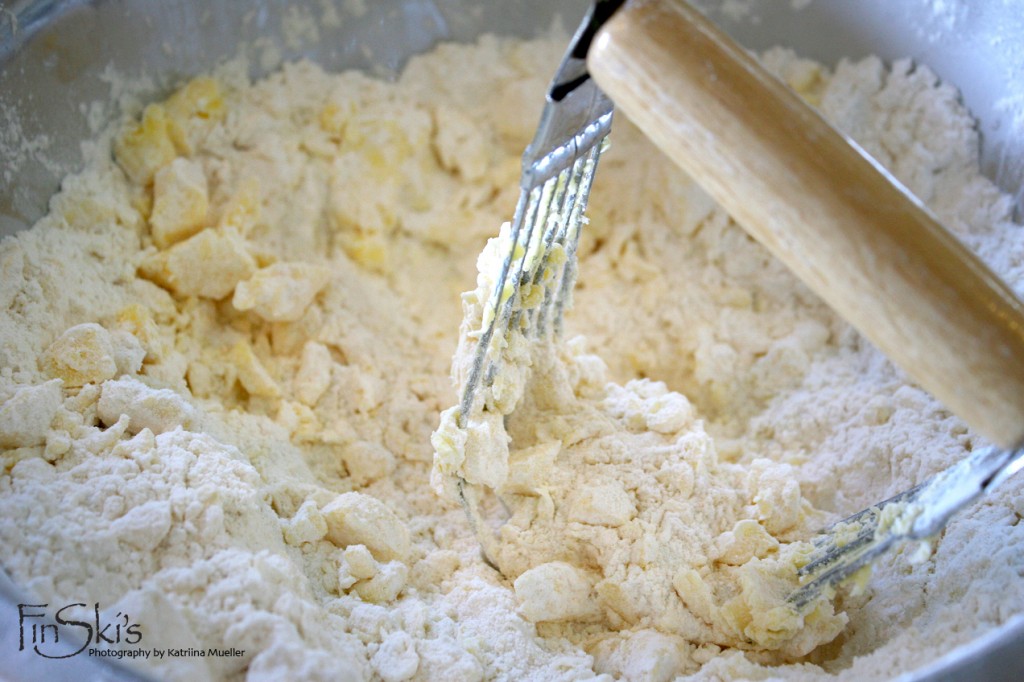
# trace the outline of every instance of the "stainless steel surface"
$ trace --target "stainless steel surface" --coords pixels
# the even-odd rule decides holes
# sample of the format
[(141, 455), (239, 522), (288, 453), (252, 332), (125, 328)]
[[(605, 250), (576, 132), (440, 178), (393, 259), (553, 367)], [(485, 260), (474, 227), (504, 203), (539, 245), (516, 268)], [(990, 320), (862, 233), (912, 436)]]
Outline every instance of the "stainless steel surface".
[(1024, 679), (1024, 615), (1018, 614), (1002, 627), (991, 630), (970, 643), (952, 651), (943, 657), (899, 678), (900, 682), (1018, 682)]
[(523, 159), (522, 187), (528, 189), (537, 186), (569, 167), (606, 137), (610, 129), (613, 106), (611, 101), (597, 86), (587, 71), (586, 58), (593, 37), (605, 21), (623, 4), (623, 0), (596, 0), (577, 29), (556, 72), (546, 95), (546, 101), (535, 137), (526, 149)]
[[(442, 39), (471, 40), (484, 30), (522, 36), (544, 32), (559, 15), (563, 26), (573, 26), (586, 8), (586, 0), (366, 0), (361, 17), (345, 10), (361, 3), (337, 2), (341, 24), (319, 26), (319, 42), (285, 41), (284, 16), (292, 11), (322, 16), (321, 0), (162, 0), (158, 3), (135, 0), (0, 0), (0, 221), (0, 235), (26, 228), (43, 213), (62, 176), (82, 165), (80, 143), (91, 135), (89, 118), (112, 117), (111, 88), (103, 73), (109, 64), (126, 77), (150, 76), (151, 84), (142, 95), (154, 98), (223, 59), (240, 53), (252, 56), (253, 76), (263, 73), (260, 58), (271, 45), (286, 59), (307, 56), (331, 68), (367, 68), (386, 73), (396, 72), (408, 57)], [(1018, 211), (1024, 201), (1024, 16), (1021, 0), (814, 0), (800, 11), (782, 0), (703, 0), (699, 3), (739, 41), (754, 50), (782, 43), (831, 65), (843, 56), (860, 57), (874, 52), (888, 59), (910, 55), (962, 89), (965, 103), (979, 120), (985, 172), (1016, 198)], [(906, 680), (1016, 680), (1024, 678), (1024, 620), (1018, 618), (938, 660)], [(32, 680), (4, 667), (11, 657), (0, 657), (0, 676)], [(87, 672), (75, 672), (75, 680), (101, 679)]]

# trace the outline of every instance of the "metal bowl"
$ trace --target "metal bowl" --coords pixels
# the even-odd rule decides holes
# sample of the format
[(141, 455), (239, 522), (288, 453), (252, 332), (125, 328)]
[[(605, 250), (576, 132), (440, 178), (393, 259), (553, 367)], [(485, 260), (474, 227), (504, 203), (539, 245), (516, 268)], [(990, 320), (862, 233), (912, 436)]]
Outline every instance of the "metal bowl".
[[(303, 18), (322, 18), (333, 0), (163, 0), (159, 3), (128, 0), (16, 0), (0, 8), (0, 236), (26, 229), (42, 216), (62, 177), (83, 165), (82, 142), (93, 136), (95, 127), (115, 114), (111, 84), (103, 77), (109, 65), (130, 79), (146, 81), (140, 96), (152, 100), (168, 94), (175, 85), (225, 59), (240, 55), (248, 56), (253, 77), (262, 75), (284, 61), (306, 56), (333, 70), (358, 68), (384, 74), (395, 74), (408, 58), (442, 40), (468, 41), (485, 32), (527, 37), (548, 31), (555, 24), (574, 27), (588, 0), (335, 0), (336, 21), (318, 21), (312, 33)], [(1024, 13), (1016, 0), (790, 0), (703, 0), (700, 5), (742, 44), (758, 51), (780, 43), (827, 64), (873, 53), (888, 59), (910, 56), (960, 88), (965, 102), (980, 122), (983, 171), (1015, 198), (1019, 216), (1024, 202)], [(1020, 616), (904, 679), (911, 680), (1024, 680), (1024, 616)], [(0, 677), (59, 679), (57, 668), (6, 670), (14, 662), (7, 655), (0, 660)], [(67, 679), (122, 679), (124, 674), (104, 665), (66, 670)], [(0, 578), (3, 614), (15, 609), (16, 590)], [(10, 618), (0, 618), (0, 642), (14, 647)]]

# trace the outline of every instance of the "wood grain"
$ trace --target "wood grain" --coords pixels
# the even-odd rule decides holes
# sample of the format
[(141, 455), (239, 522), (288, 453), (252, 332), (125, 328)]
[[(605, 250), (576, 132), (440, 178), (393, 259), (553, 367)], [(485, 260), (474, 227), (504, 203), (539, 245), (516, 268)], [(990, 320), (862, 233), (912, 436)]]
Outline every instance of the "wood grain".
[(1024, 307), (1005, 284), (941, 225), (926, 208), (882, 168), (689, 5), (678, 0), (631, 0), (601, 29), (587, 57), (591, 74), (620, 110), (713, 196), (743, 227), (906, 372), (982, 435), (1007, 448), (1024, 443)]

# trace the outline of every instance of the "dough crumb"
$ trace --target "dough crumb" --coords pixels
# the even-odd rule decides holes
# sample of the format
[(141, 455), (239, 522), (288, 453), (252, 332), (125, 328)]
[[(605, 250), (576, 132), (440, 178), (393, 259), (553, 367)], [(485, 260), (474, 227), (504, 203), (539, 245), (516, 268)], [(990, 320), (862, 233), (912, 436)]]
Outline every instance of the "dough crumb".
[(124, 378), (103, 383), (97, 407), (97, 415), (104, 424), (111, 425), (117, 423), (122, 416), (127, 416), (130, 420), (128, 429), (130, 433), (137, 433), (144, 429), (148, 429), (157, 435), (179, 428), (191, 429), (198, 418), (196, 410), (186, 399), (170, 389), (153, 389), (132, 376)]
[(573, 565), (562, 562), (550, 562), (535, 567), (522, 573), (514, 582), (514, 588), (524, 616), (532, 622), (578, 620), (585, 620), (597, 614), (597, 605), (592, 596), (593, 585), (586, 575)]
[(109, 332), (100, 325), (93, 323), (85, 323), (69, 328), (45, 351), (40, 360), (41, 369), (49, 376), (61, 380), (66, 387), (73, 388), (102, 382), (115, 376), (118, 370), (113, 341)]
[(50, 427), (62, 403), (63, 397), (61, 388), (62, 382), (58, 378), (38, 385), (18, 387), (12, 396), (7, 398), (0, 407), (0, 448), (17, 448), (37, 446), (45, 443), (50, 433)]
[(329, 280), (329, 271), (324, 267), (292, 263), (277, 263), (259, 270), (249, 279), (238, 284), (234, 292), (233, 305), (240, 310), (252, 310), (265, 320), (272, 322), (293, 322), (301, 318), (306, 309)]
[(168, 165), (160, 169), (155, 175), (153, 208), (150, 217), (153, 241), (162, 250), (193, 235), (205, 227), (208, 208), (208, 193), (206, 177), (201, 167), (196, 163), (183, 158), (176, 158)]
[(406, 561), (410, 550), (410, 541), (407, 528), (385, 504), (373, 497), (362, 493), (352, 492), (340, 495), (321, 510), (327, 524), (327, 538), (338, 547), (345, 548), (351, 545), (365, 545), (379, 561), (395, 560)]

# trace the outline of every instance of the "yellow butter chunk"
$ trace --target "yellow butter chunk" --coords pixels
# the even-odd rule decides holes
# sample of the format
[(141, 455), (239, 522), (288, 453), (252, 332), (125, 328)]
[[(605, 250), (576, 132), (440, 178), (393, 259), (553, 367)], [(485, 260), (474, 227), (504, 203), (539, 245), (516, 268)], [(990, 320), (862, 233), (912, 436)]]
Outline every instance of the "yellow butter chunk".
[(154, 185), (154, 199), (150, 222), (153, 239), (158, 248), (164, 249), (199, 232), (205, 225), (208, 207), (208, 194), (206, 177), (201, 167), (197, 163), (181, 158), (177, 158), (156, 173)]
[(150, 309), (140, 304), (131, 304), (117, 312), (115, 319), (115, 326), (119, 329), (132, 335), (139, 341), (151, 359), (158, 359), (162, 357), (166, 349), (161, 341), (159, 328)]
[(276, 263), (256, 272), (249, 280), (239, 283), (234, 293), (233, 304), (237, 310), (251, 310), (264, 319), (271, 322), (288, 322), (298, 320), (316, 296), (326, 285), (330, 277), (330, 271), (325, 267), (302, 263)]
[(86, 323), (69, 328), (45, 351), (40, 360), (40, 367), (48, 376), (61, 379), (66, 387), (78, 387), (91, 383), (98, 383), (114, 377), (117, 373), (117, 367), (112, 339), (108, 331), (98, 324)]
[(330, 134), (340, 138), (344, 135), (346, 123), (351, 118), (356, 108), (350, 103), (343, 105), (331, 102), (324, 106), (319, 115), (318, 120), (321, 129)]
[(458, 406), (454, 406), (442, 411), (440, 419), (440, 424), (431, 436), (431, 443), (435, 451), (435, 467), (442, 473), (447, 476), (455, 475), (465, 460), (465, 451), (468, 435), (466, 431), (458, 426), (459, 410)]
[(251, 395), (272, 398), (280, 396), (280, 388), (255, 354), (250, 344), (242, 340), (234, 346), (230, 352), (230, 358), (237, 371), (238, 379), (242, 386)]
[(188, 155), (194, 154), (199, 143), (203, 141), (213, 127), (224, 118), (226, 111), (220, 85), (214, 78), (200, 77), (192, 80), (169, 98), (165, 104), (167, 115), (169, 136), (180, 153)]
[(340, 548), (356, 544), (365, 545), (378, 561), (406, 560), (410, 550), (409, 532), (405, 525), (391, 510), (375, 497), (357, 492), (348, 492), (340, 495), (321, 510), (328, 526), (327, 538)]
[(375, 271), (382, 271), (387, 263), (387, 237), (396, 224), (395, 207), (397, 196), (393, 182), (375, 180), (370, 177), (370, 171), (355, 163), (339, 163), (335, 167), (331, 185), (330, 215), (340, 244), (348, 257), (358, 264)]
[(299, 369), (295, 376), (293, 384), (293, 390), (295, 395), (301, 403), (311, 407), (315, 406), (330, 384), (333, 362), (329, 349), (320, 343), (310, 341), (305, 344), (302, 352)]
[(751, 519), (744, 519), (737, 522), (732, 530), (722, 534), (715, 543), (719, 553), (717, 559), (724, 563), (732, 565), (741, 565), (755, 557), (762, 557), (779, 546), (778, 540), (770, 535), (764, 527), (756, 521)]
[(383, 180), (396, 173), (398, 165), (411, 156), (417, 147), (425, 145), (428, 139), (431, 122), (426, 113), (414, 110), (407, 110), (405, 119), (391, 119), (383, 118), (368, 112), (347, 121), (342, 135), (343, 148), (359, 152), (372, 170), (376, 179)]
[(346, 255), (355, 262), (373, 271), (383, 271), (387, 263), (387, 249), (384, 237), (378, 234), (346, 234), (341, 236), (341, 243)]
[(520, 307), (524, 309), (530, 309), (538, 306), (544, 301), (545, 288), (541, 285), (525, 284), (521, 290), (521, 294)]
[(257, 267), (243, 240), (234, 233), (222, 230), (207, 229), (146, 260), (140, 267), (141, 275), (182, 296), (195, 296), (212, 299), (222, 299), (231, 293), (239, 282), (252, 276)]
[(241, 235), (245, 236), (255, 224), (260, 215), (260, 207), (259, 182), (254, 178), (249, 177), (242, 180), (221, 211), (220, 217), (217, 224), (220, 228), (232, 230)]
[(139, 123), (130, 128), (117, 139), (114, 144), (115, 158), (128, 177), (137, 184), (146, 185), (152, 181), (157, 171), (172, 161), (178, 155), (169, 133), (166, 111), (162, 106), (153, 104), (146, 107)]

